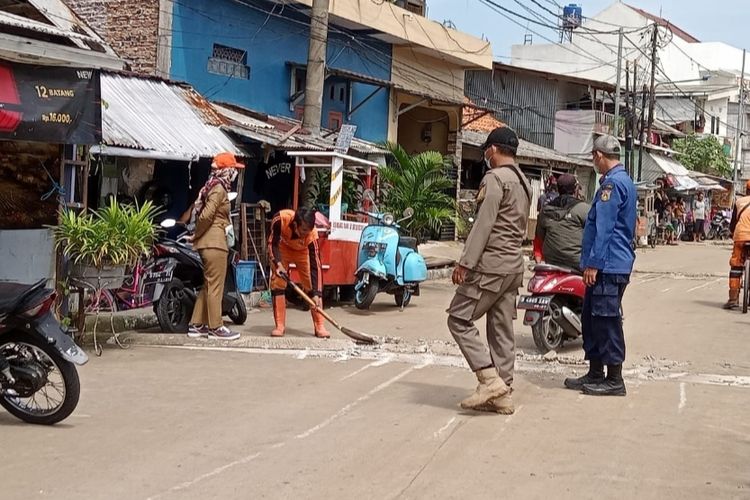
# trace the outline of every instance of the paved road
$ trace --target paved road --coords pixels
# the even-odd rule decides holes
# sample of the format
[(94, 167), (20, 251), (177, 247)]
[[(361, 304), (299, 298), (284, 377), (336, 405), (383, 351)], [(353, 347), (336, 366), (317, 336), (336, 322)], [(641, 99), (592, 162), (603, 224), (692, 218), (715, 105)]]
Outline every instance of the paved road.
[[(561, 388), (562, 377), (577, 367), (519, 357), (515, 397), (518, 411), (512, 417), (461, 412), (455, 405), (475, 384), (459, 359), (425, 353), (418, 338), (447, 340), (443, 312), (452, 290), (446, 283), (434, 283), (402, 314), (383, 297), (372, 316), (337, 307), (331, 311), (356, 327), (404, 337), (403, 345), (415, 347), (410, 355), (399, 357), (380, 351), (249, 350), (220, 348), (204, 342), (195, 348), (136, 347), (127, 351), (108, 349), (81, 370), (83, 393), (78, 411), (64, 424), (51, 429), (27, 426), (0, 412), (0, 437), (7, 460), (0, 460), (4, 498), (148, 499), (267, 498), (595, 498), (605, 493), (616, 498), (750, 498), (750, 422), (747, 417), (750, 388), (750, 363), (747, 356), (750, 318), (717, 309), (726, 296), (725, 278), (686, 278), (655, 269), (635, 276), (625, 304), (629, 355), (627, 366), (629, 397), (592, 399)], [(671, 255), (673, 267), (703, 269), (728, 256), (725, 247), (685, 247)], [(310, 317), (297, 311), (289, 321), (304, 343)], [(263, 333), (271, 313), (252, 314), (247, 332)], [(534, 352), (529, 331), (520, 326), (517, 337), (520, 350)], [(573, 358), (581, 354), (575, 342), (560, 353)]]

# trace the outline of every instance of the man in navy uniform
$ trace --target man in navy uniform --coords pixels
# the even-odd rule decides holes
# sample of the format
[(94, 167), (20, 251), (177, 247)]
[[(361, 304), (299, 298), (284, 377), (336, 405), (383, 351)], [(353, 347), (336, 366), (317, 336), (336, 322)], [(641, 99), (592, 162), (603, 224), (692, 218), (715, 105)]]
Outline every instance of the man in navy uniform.
[[(580, 390), (589, 395), (626, 395), (626, 390), (622, 375), (622, 367), (625, 357), (625, 347), (621, 303), (635, 261), (635, 253), (632, 247), (636, 223), (637, 193), (633, 182), (620, 162), (620, 144), (617, 138), (610, 136), (600, 136), (594, 142), (592, 154), (594, 164), (601, 176), (600, 187), (594, 199), (585, 224), (580, 267), (584, 272), (584, 280), (586, 287), (582, 317), (583, 336), (585, 356), (590, 365), (588, 373), (582, 377), (565, 379), (565, 386), (570, 389)], [(603, 369), (607, 365), (606, 377)]]

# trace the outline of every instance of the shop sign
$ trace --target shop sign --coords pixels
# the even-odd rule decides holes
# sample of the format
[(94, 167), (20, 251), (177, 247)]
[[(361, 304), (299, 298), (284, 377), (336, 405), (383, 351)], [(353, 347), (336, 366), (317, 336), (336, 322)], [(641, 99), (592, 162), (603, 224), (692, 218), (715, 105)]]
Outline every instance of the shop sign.
[(94, 70), (75, 68), (29, 65), (0, 61), (0, 140), (34, 141), (51, 143), (92, 145), (101, 142), (101, 98), (99, 72)]

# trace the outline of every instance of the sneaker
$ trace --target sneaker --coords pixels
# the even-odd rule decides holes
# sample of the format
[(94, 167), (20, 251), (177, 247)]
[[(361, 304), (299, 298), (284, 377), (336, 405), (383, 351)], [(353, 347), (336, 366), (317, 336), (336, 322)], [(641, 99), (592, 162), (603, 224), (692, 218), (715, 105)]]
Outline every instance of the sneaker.
[(196, 338), (207, 337), (209, 333), (207, 326), (203, 325), (190, 325), (188, 332), (188, 337), (192, 338)]
[(208, 337), (212, 339), (227, 340), (235, 340), (239, 339), (241, 335), (239, 333), (233, 332), (225, 326), (222, 326), (216, 329), (209, 330)]

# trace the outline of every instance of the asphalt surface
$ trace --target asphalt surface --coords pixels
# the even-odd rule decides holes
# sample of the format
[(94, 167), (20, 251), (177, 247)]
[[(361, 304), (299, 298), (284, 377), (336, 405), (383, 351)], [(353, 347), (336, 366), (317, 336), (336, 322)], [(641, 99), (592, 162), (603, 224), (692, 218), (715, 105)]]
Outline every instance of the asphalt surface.
[(516, 415), (508, 416), (462, 412), (456, 404), (476, 385), (472, 375), (451, 350), (443, 311), (453, 292), (449, 283), (430, 283), (403, 313), (384, 295), (370, 314), (339, 306), (329, 310), (343, 323), (381, 335), (398, 335), (401, 339), (381, 348), (355, 347), (339, 334), (330, 342), (311, 339), (309, 313), (291, 312), (289, 337), (277, 344), (264, 337), (272, 319), (268, 310), (252, 314), (244, 331), (245, 338), (264, 342), (249, 350), (203, 341), (180, 347), (133, 346), (129, 351), (111, 347), (80, 370), (83, 390), (79, 409), (63, 424), (50, 428), (28, 426), (0, 412), (0, 441), (5, 452), (0, 467), (4, 499), (53, 498), (99, 499), (318, 498), (646, 498), (750, 498), (750, 420), (750, 364), (747, 353), (750, 317), (718, 308), (726, 298), (726, 247), (684, 246), (639, 255), (639, 272), (625, 296), (628, 397), (592, 398), (561, 388), (563, 376), (580, 372), (580, 343), (573, 342), (560, 351), (561, 362), (544, 362), (536, 355), (528, 328), (517, 329), (518, 358), (515, 391)]

